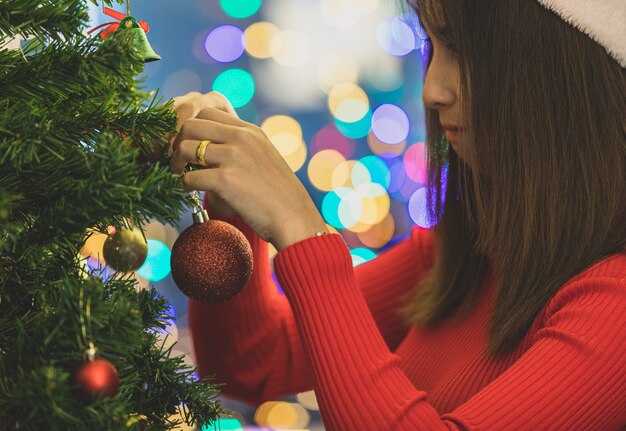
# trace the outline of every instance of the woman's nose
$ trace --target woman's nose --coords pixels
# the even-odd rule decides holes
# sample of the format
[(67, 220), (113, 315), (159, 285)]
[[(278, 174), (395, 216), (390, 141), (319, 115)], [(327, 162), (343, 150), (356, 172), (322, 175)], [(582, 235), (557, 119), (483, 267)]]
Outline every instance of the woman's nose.
[(447, 107), (453, 106), (456, 101), (456, 96), (454, 87), (448, 74), (444, 73), (432, 64), (427, 70), (423, 90), (423, 102), (427, 108), (437, 110)]

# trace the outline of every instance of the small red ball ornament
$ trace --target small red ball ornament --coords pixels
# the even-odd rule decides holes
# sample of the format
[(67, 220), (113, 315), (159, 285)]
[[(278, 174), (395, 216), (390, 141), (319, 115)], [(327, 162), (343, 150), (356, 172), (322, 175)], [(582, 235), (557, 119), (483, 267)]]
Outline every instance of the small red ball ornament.
[(117, 394), (120, 381), (118, 372), (114, 365), (107, 360), (98, 357), (95, 348), (91, 347), (86, 352), (88, 360), (79, 365), (73, 374), (72, 379), (73, 383), (81, 398), (85, 401), (91, 401), (99, 395), (104, 398), (111, 397)]
[(206, 211), (198, 206), (193, 214), (194, 224), (183, 231), (174, 244), (171, 255), (171, 271), (173, 279), (180, 290), (189, 297), (199, 301), (211, 303), (223, 303), (235, 297), (243, 288), (251, 275), (253, 267), (253, 253), (250, 245), (245, 235), (231, 224), (218, 220), (210, 220)]

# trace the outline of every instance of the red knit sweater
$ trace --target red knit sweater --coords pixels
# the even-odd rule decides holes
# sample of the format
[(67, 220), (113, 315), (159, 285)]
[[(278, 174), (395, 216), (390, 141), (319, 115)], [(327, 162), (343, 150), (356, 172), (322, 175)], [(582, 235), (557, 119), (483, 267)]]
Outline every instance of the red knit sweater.
[(255, 269), (246, 287), (234, 300), (224, 304), (206, 304), (190, 300), (189, 318), (200, 375), (215, 374), (223, 393), (255, 405), (282, 396), (314, 389), (327, 430), (568, 430), (603, 431), (620, 430), (626, 423), (626, 254), (617, 254), (597, 264), (570, 280), (546, 305), (516, 350), (502, 359), (486, 355), (487, 332), (492, 311), (496, 284), (492, 275), (488, 276), (476, 308), (468, 319), (459, 325), (452, 319), (433, 330), (405, 327), (395, 313), (401, 294), (413, 288), (433, 260), (432, 233), (415, 227), (408, 238), (380, 254), (377, 258), (354, 268), (348, 248), (338, 233), (305, 239), (280, 251), (273, 260), (275, 274), (286, 296), (280, 295), (272, 278), (267, 245), (238, 217), (224, 219), (243, 231), (253, 248)]

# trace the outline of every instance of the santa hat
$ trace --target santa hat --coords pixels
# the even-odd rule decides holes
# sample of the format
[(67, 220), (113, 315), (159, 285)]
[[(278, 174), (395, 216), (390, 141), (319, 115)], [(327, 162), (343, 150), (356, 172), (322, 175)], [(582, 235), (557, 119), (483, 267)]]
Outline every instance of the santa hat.
[(605, 48), (608, 53), (620, 63), (622, 67), (626, 67), (626, 0), (538, 0), (542, 5), (558, 14), (562, 19), (586, 34)]

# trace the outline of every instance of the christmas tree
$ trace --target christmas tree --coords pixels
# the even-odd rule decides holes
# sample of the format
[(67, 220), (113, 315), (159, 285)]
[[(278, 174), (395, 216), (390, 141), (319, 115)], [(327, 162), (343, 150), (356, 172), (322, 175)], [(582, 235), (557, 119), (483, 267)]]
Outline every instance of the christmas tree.
[[(184, 365), (184, 357), (170, 357), (171, 347), (165, 348), (162, 332), (171, 318), (168, 302), (155, 291), (138, 289), (132, 271), (112, 273), (87, 267), (80, 252), (90, 234), (130, 231), (153, 218), (163, 223), (177, 222), (185, 206), (180, 180), (170, 173), (165, 160), (166, 134), (175, 132), (176, 118), (171, 101), (163, 104), (157, 94), (142, 91), (135, 78), (144, 68), (144, 58), (136, 39), (119, 30), (106, 39), (86, 35), (88, 5), (82, 0), (3, 0), (0, 4), (0, 54), (0, 430), (67, 430), (170, 429), (181, 423), (210, 427), (223, 412), (217, 400), (218, 385), (195, 379), (194, 370)], [(8, 49), (5, 45), (16, 37), (26, 40), (19, 49)]]

